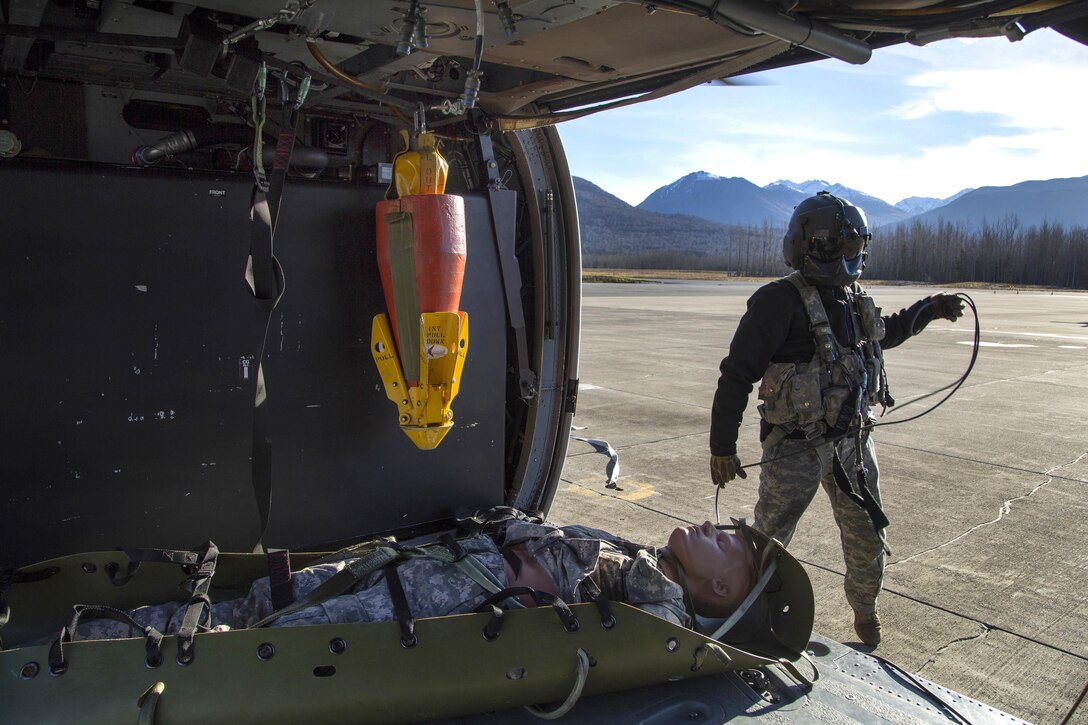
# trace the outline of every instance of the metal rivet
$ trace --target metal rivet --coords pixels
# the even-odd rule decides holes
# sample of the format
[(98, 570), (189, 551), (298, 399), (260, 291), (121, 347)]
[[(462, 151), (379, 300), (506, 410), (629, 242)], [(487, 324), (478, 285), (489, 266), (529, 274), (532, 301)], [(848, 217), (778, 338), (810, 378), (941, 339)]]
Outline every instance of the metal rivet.
[(32, 679), (38, 675), (40, 671), (40, 666), (35, 662), (28, 662), (22, 668), (20, 674), (23, 680), (28, 680)]
[(97, 568), (94, 563), (87, 562), (87, 563), (82, 564), (82, 570), (86, 573), (90, 574), (96, 572)]
[(673, 637), (668, 639), (666, 643), (666, 650), (669, 652), (675, 652), (680, 648), (680, 643), (677, 638)]
[(329, 649), (331, 653), (338, 655), (344, 653), (347, 648), (347, 641), (338, 637), (331, 640), (329, 644)]
[(256, 652), (258, 659), (265, 661), (270, 660), (275, 654), (275, 647), (270, 643), (265, 642), (258, 646)]

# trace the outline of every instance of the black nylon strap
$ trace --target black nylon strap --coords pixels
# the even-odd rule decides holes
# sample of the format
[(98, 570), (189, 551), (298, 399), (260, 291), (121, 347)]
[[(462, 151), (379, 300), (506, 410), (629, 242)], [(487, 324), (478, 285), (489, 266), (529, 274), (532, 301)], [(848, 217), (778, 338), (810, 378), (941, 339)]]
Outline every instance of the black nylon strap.
[(602, 627), (606, 629), (610, 629), (615, 626), (616, 620), (613, 614), (610, 601), (607, 596), (595, 582), (588, 577), (579, 584), (584, 598), (594, 603), (598, 610)]
[(528, 587), (508, 587), (493, 594), (476, 608), (474, 612), (492, 611), (494, 607), (506, 600), (524, 595), (529, 595), (538, 606), (551, 606), (568, 632), (575, 632), (581, 627), (578, 620), (565, 602), (557, 596)]
[(383, 567), (386, 581), (394, 609), (394, 613), (401, 630), (401, 645), (407, 648), (413, 647), (419, 642), (414, 632), (414, 625), (415, 621), (412, 615), (403, 586), (398, 573), (396, 563), (392, 563)]
[(211, 603), (208, 593), (214, 573), (218, 554), (218, 549), (215, 544), (209, 541), (197, 571), (192, 576), (193, 590), (178, 632), (178, 663), (188, 664), (193, 660), (194, 654), (193, 648), (195, 635), (199, 627), (208, 627), (211, 623)]
[(447, 549), (453, 558), (453, 562), (459, 561), (465, 557), (466, 553), (461, 545), (449, 532), (445, 532), (440, 537), (440, 541)]
[[(259, 328), (263, 328), (259, 351), (253, 366), (255, 387), (252, 450), (252, 480), (260, 521), (260, 531), (253, 552), (263, 552), (263, 543), (271, 513), (272, 479), (272, 447), (266, 382), (264, 378), (262, 364), (272, 313), (281, 298), (285, 287), (282, 269), (274, 254), (274, 236), (281, 205), (281, 198), (295, 138), (299, 116), (297, 109), (285, 100), (283, 120), (278, 138), (273, 169), (267, 193), (255, 184), (251, 214), (250, 256), (254, 296), (258, 303)], [(258, 386), (265, 385), (264, 394), (258, 399)]]
[(129, 561), (124, 574), (120, 574), (118, 565), (107, 565), (106, 572), (109, 579), (114, 586), (124, 586), (138, 570), (142, 562), (177, 564), (184, 567), (195, 567), (199, 565), (202, 555), (199, 551), (183, 551), (159, 549), (151, 549), (129, 548), (122, 547), (120, 550), (128, 557)]
[(59, 675), (67, 671), (68, 665), (64, 655), (64, 645), (73, 641), (80, 621), (88, 619), (110, 619), (124, 623), (141, 632), (146, 640), (145, 647), (148, 666), (158, 666), (162, 659), (161, 650), (162, 634), (153, 627), (143, 625), (124, 611), (109, 606), (83, 605), (75, 605), (69, 621), (62, 629), (59, 636), (52, 644), (49, 655), (49, 667), (52, 674)]
[(835, 480), (839, 489), (852, 501), (867, 512), (875, 530), (878, 533), (889, 525), (889, 521), (880, 506), (876, 501), (866, 483), (863, 471), (859, 470), (857, 477), (859, 493), (853, 491), (847, 474), (836, 452), (834, 454), (832, 467)]

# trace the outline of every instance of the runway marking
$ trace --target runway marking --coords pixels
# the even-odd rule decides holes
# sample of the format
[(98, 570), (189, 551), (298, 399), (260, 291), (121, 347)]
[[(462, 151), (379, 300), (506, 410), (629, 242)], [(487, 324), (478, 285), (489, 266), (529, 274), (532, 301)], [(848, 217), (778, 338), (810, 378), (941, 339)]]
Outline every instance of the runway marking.
[(1021, 332), (997, 330), (989, 331), (983, 330), (982, 334), (1006, 335), (1013, 336), (1023, 336), (1041, 338), (1071, 340), (1082, 341), (1088, 341), (1088, 337), (1081, 335), (1068, 335), (1049, 333)]
[[(991, 347), (1014, 348), (1033, 348), (1038, 346), (1031, 344), (1001, 343), (981, 341), (977, 344), (981, 347)], [(957, 341), (957, 344), (966, 345), (974, 345), (974, 341)]]
[(1059, 345), (1058, 348), (1062, 349), (1083, 350), (1088, 349), (1088, 347), (1084, 346), (1066, 345)]
[(622, 479), (618, 484), (622, 493), (611, 494), (598, 491), (595, 487), (598, 481), (584, 483), (579, 481), (571, 483), (566, 490), (570, 492), (586, 496), (607, 495), (611, 497), (626, 501), (637, 501), (651, 497), (655, 492), (653, 485), (626, 479)]

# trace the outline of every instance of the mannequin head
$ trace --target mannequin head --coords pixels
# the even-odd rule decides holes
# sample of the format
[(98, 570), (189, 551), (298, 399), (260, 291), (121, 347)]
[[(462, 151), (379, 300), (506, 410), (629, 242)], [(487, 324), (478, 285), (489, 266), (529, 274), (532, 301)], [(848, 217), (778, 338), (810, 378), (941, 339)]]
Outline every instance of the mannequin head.
[[(754, 561), (752, 549), (744, 537), (734, 532), (720, 530), (708, 520), (700, 526), (690, 526), (675, 529), (669, 537), (668, 547), (682, 567), (686, 586), (696, 612), (706, 617), (726, 617), (738, 607), (754, 585)], [(672, 578), (674, 573), (664, 572)]]

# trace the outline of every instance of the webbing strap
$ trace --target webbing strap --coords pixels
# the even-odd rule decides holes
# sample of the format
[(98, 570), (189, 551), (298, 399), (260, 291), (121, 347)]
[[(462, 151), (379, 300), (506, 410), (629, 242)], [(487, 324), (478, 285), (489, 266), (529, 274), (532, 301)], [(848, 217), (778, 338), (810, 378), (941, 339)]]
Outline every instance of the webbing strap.
[(262, 331), (259, 349), (253, 365), (255, 387), (252, 447), (252, 480), (260, 521), (260, 530), (253, 552), (264, 552), (263, 541), (270, 517), (272, 486), (272, 448), (266, 383), (263, 370), (263, 359), (272, 313), (282, 296), (285, 287), (282, 269), (274, 254), (274, 237), (281, 205), (281, 199), (300, 116), (297, 109), (285, 100), (283, 117), (277, 142), (274, 165), (267, 192), (256, 183), (253, 190), (249, 262), (254, 296), (258, 303), (259, 320), (258, 325)]
[(198, 569), (192, 574), (193, 588), (178, 633), (178, 648), (177, 661), (182, 664), (189, 664), (194, 659), (194, 637), (199, 627), (211, 625), (211, 601), (208, 593), (215, 570), (218, 554), (218, 549), (215, 544), (209, 541), (206, 548)]
[(612, 629), (617, 623), (611, 607), (611, 603), (607, 596), (596, 583), (591, 578), (587, 577), (579, 584), (583, 596), (588, 600), (594, 603), (598, 610), (601, 624), (604, 629)]
[[(464, 574), (470, 578), (488, 592), (494, 594), (504, 589), (504, 585), (488, 568), (483, 565), (472, 554), (464, 554), (459, 557), (447, 549), (439, 546), (430, 546), (419, 549), (408, 549), (404, 551), (405, 557), (426, 557), (454, 565)], [(509, 603), (515, 607), (525, 607), (516, 599), (512, 598)]]
[(339, 595), (373, 572), (400, 558), (402, 553), (391, 546), (383, 546), (357, 559), (349, 561), (342, 569), (320, 585), (281, 610), (276, 611), (254, 624), (252, 628), (264, 627), (284, 616), (318, 604)]
[(170, 563), (185, 567), (197, 567), (204, 556), (200, 551), (189, 550), (185, 551), (161, 549), (149, 549), (122, 547), (121, 550), (129, 560), (125, 573), (121, 574), (118, 567), (106, 566), (106, 573), (112, 585), (120, 587), (126, 584), (135, 574), (143, 562), (156, 563)]
[(106, 606), (75, 605), (69, 621), (62, 629), (58, 637), (52, 644), (49, 654), (49, 667), (51, 674), (60, 675), (67, 671), (68, 667), (64, 652), (64, 645), (74, 641), (77, 628), (82, 619), (110, 619), (124, 623), (141, 632), (145, 639), (146, 663), (152, 667), (157, 667), (162, 661), (161, 650), (162, 634), (153, 627), (144, 625), (122, 610)]
[(853, 502), (867, 512), (874, 529), (878, 534), (889, 525), (889, 520), (867, 485), (865, 478), (864, 471), (859, 469), (857, 473), (858, 492), (853, 491), (849, 478), (841, 461), (836, 453), (833, 460), (832, 468), (837, 487)]
[(822, 362), (826, 365), (833, 363), (840, 355), (840, 346), (832, 331), (826, 311), (819, 296), (817, 289), (808, 283), (799, 271), (795, 271), (786, 277), (798, 291), (802, 299), (810, 324), (810, 328), (814, 335), (818, 354)]
[(419, 642), (413, 630), (415, 621), (413, 616), (401, 581), (397, 569), (397, 563), (393, 562), (383, 567), (386, 582), (393, 606), (394, 614), (401, 631), (401, 645), (407, 648), (413, 647)]
[(418, 381), (420, 377), (420, 311), (416, 276), (413, 222), (411, 213), (402, 211), (387, 213), (383, 219), (388, 227), (389, 254), (397, 332), (397, 340), (404, 379), (408, 381)]

